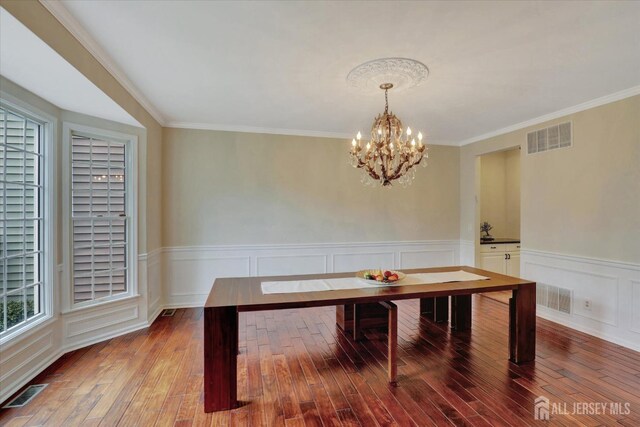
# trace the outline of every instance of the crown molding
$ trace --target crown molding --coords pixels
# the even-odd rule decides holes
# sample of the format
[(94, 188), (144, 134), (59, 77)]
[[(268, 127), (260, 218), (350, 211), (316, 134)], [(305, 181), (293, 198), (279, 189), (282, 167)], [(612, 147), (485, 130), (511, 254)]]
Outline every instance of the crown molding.
[[(240, 125), (231, 125), (185, 122), (168, 122), (163, 126), (169, 128), (205, 130), (248, 133), (271, 134), (278, 135), (297, 136), (327, 138), (352, 140), (353, 134), (334, 132), (293, 129), (257, 127)], [(428, 142), (428, 146), (438, 145), (457, 146), (457, 144), (446, 141)]]
[(463, 146), (521, 129), (572, 114), (617, 101), (640, 94), (640, 86), (635, 86), (630, 88), (617, 92), (560, 110), (506, 127), (487, 133), (461, 141), (458, 145)]
[(230, 125), (203, 123), (181, 122), (168, 122), (164, 127), (173, 128), (220, 131), (234, 132), (257, 133), (283, 135), (298, 136), (315, 137), (341, 139), (350, 139), (354, 136), (344, 133), (307, 130), (258, 127), (241, 125)]
[(77, 20), (64, 6), (61, 1), (51, 0), (39, 0), (42, 5), (83, 45), (91, 54), (131, 95), (159, 124), (164, 126), (165, 122), (164, 118), (151, 102), (144, 96), (128, 78), (124, 72), (119, 68), (104, 50), (82, 26)]

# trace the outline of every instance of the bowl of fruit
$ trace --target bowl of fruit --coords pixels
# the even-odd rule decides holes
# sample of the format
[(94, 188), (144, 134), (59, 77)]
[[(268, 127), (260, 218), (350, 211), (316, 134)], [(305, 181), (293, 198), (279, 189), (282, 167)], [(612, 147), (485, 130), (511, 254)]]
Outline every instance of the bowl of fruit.
[(398, 271), (390, 270), (363, 270), (356, 273), (357, 277), (365, 281), (370, 283), (379, 285), (390, 284), (394, 284), (402, 280), (407, 276), (403, 273)]

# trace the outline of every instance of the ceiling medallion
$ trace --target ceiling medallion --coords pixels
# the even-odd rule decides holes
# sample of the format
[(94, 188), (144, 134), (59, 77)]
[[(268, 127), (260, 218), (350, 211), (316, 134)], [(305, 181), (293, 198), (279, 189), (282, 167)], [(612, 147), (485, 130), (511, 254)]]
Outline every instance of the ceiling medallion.
[(423, 143), (423, 134), (419, 132), (416, 140), (412, 135), (411, 129), (407, 127), (405, 136), (403, 138), (403, 125), (399, 118), (388, 110), (388, 90), (395, 87), (393, 83), (384, 83), (379, 86), (385, 93), (385, 111), (376, 117), (371, 128), (371, 140), (363, 144), (360, 131), (352, 142), (350, 154), (350, 162), (352, 166), (363, 170), (362, 183), (373, 185), (390, 186), (395, 179), (404, 186), (411, 184), (415, 175), (415, 167), (421, 163), (426, 167), (427, 148)]
[(381, 84), (392, 83), (395, 92), (414, 87), (422, 83), (429, 76), (429, 70), (426, 65), (418, 61), (407, 58), (383, 58), (366, 62), (356, 67), (350, 71), (346, 78), (348, 85), (366, 93), (376, 93)]

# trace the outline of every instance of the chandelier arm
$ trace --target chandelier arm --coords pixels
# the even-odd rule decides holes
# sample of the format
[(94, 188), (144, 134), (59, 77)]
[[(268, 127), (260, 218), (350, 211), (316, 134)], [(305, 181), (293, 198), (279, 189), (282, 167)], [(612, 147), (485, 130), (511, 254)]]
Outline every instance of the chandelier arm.
[[(416, 160), (410, 162), (408, 156), (404, 155), (404, 158), (395, 170), (393, 175), (389, 180), (394, 180), (399, 178), (406, 173), (411, 169), (416, 166), (420, 164), (423, 159), (422, 150), (418, 153), (422, 155)], [(406, 165), (406, 169), (402, 170)]]
[(391, 179), (396, 179), (400, 177), (402, 174), (401, 172), (403, 168), (407, 163), (407, 159), (405, 155), (402, 155), (398, 165), (395, 170), (393, 174), (393, 178)]
[(359, 158), (356, 160), (358, 161), (357, 168), (363, 168), (369, 175), (370, 176), (375, 179), (379, 181), (380, 177), (375, 171), (375, 170), (369, 163), (364, 161)]
[(380, 157), (381, 169), (382, 175), (386, 177), (387, 173), (386, 166), (387, 161), (387, 157), (381, 149)]
[(365, 168), (369, 175), (376, 180), (380, 180), (381, 179), (380, 175), (376, 173), (374, 169), (373, 169), (368, 165), (366, 165)]
[(411, 164), (407, 170), (408, 170), (414, 167), (415, 166), (417, 166), (421, 161), (422, 159), (422, 155), (420, 158), (413, 162)]

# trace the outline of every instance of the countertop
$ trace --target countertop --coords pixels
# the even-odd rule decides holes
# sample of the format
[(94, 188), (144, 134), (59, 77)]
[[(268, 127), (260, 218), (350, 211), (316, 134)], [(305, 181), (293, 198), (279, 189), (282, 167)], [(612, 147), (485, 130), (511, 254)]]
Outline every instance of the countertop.
[(494, 240), (488, 241), (482, 241), (482, 239), (480, 243), (481, 245), (490, 244), (509, 244), (520, 243), (520, 239), (510, 238), (495, 238)]

